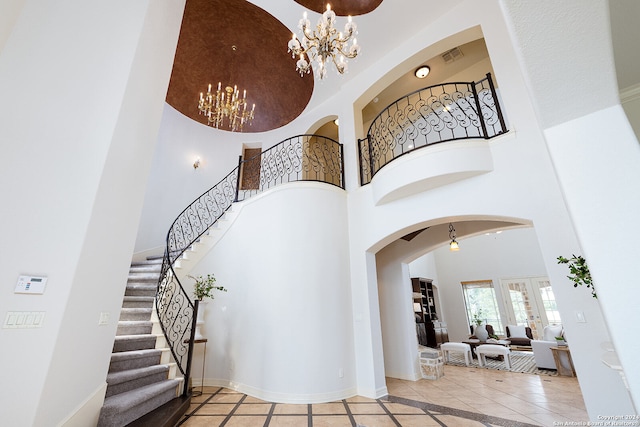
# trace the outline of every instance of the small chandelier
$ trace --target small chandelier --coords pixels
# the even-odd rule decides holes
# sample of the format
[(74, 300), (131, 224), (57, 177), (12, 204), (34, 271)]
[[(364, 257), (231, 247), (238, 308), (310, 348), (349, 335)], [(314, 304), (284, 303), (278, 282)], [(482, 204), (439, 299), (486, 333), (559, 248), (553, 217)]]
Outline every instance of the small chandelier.
[(234, 87), (226, 86), (223, 92), (220, 81), (216, 93), (212, 93), (212, 85), (208, 84), (208, 90), (205, 96), (201, 91), (198, 106), (199, 112), (207, 117), (207, 124), (217, 128), (227, 128), (232, 131), (241, 131), (246, 123), (251, 124), (254, 117), (255, 103), (250, 110), (247, 110), (246, 91), (245, 89), (241, 98), (240, 92), (235, 84)]
[(451, 252), (452, 251), (457, 251), (459, 250), (459, 246), (457, 241), (456, 240), (456, 232), (454, 227), (450, 222), (449, 225), (449, 237), (451, 240), (450, 244), (449, 244)]
[[(311, 24), (307, 17), (307, 12), (305, 11), (302, 18), (299, 22), (298, 27), (303, 34), (300, 42), (294, 33), (288, 44), (288, 52), (292, 53), (292, 58), (299, 57), (295, 67), (301, 76), (311, 71), (311, 63), (306, 61), (304, 54), (308, 55), (311, 61), (315, 60), (317, 64), (316, 74), (322, 80), (326, 75), (326, 65), (330, 60), (334, 64), (339, 74), (343, 74), (347, 69), (347, 63), (345, 58), (353, 59), (361, 52), (355, 36), (357, 28), (350, 15), (344, 29), (344, 33), (338, 32), (334, 26), (336, 15), (331, 9), (331, 5), (327, 4), (327, 8), (319, 20), (314, 31), (310, 28)], [(352, 44), (348, 46), (350, 39)]]

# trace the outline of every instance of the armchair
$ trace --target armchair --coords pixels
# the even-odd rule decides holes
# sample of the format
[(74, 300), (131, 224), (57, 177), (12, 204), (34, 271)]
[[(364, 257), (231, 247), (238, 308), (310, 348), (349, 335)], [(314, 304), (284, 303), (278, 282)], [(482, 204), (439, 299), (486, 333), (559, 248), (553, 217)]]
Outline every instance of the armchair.
[(535, 362), (537, 367), (543, 369), (557, 369), (557, 367), (552, 353), (551, 348), (558, 345), (555, 337), (560, 336), (564, 336), (563, 328), (562, 325), (548, 325), (543, 330), (543, 340), (532, 340), (531, 344), (534, 355)]
[(533, 339), (532, 331), (530, 327), (526, 326), (516, 325), (506, 325), (506, 333), (507, 337), (506, 339), (510, 341), (512, 346), (530, 347)]

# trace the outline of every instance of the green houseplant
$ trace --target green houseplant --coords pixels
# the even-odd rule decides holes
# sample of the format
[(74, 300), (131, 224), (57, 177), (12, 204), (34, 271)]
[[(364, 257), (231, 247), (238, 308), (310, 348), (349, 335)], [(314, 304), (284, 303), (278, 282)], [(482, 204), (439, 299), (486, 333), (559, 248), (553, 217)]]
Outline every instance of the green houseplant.
[(482, 324), (483, 320), (482, 317), (483, 319), (484, 314), (481, 308), (479, 310), (473, 314), (473, 322), (478, 326)]
[(227, 290), (222, 286), (215, 286), (216, 278), (211, 274), (207, 274), (206, 277), (201, 275), (196, 277), (192, 276), (191, 275), (187, 276), (195, 281), (194, 286), (194, 298), (201, 301), (205, 298), (209, 298), (214, 299), (214, 290), (226, 292)]
[(567, 277), (574, 282), (574, 287), (578, 287), (580, 285), (585, 285), (586, 287), (591, 289), (592, 296), (597, 299), (597, 296), (590, 272), (586, 260), (581, 256), (577, 256), (572, 254), (572, 258), (566, 258), (562, 256), (557, 257), (558, 264), (568, 264), (571, 275), (567, 276)]
[(565, 346), (566, 344), (566, 342), (563, 336), (556, 336), (555, 339), (558, 346)]
[(202, 328), (205, 323), (205, 310), (206, 302), (203, 298), (209, 298), (214, 299), (214, 290), (226, 292), (227, 290), (222, 286), (215, 286), (216, 280), (213, 274), (207, 274), (206, 277), (202, 275), (196, 277), (189, 275), (187, 276), (195, 281), (193, 294), (199, 306), (197, 310), (196, 325), (194, 337), (196, 341), (205, 339), (202, 333)]

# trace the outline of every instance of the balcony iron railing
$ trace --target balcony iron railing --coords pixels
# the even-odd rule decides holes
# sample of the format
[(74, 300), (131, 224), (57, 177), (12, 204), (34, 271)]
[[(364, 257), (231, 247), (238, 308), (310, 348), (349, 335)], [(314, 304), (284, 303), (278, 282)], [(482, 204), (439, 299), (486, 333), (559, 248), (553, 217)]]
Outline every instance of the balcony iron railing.
[(481, 138), (488, 139), (507, 132), (505, 121), (498, 100), (497, 94), (489, 72), (485, 78), (477, 82), (462, 82), (446, 83), (417, 90), (397, 100), (385, 108), (371, 123), (366, 138), (358, 140), (361, 185), (368, 184), (376, 173), (384, 166), (393, 160), (416, 149), (446, 141)]
[(315, 135), (300, 135), (285, 140), (249, 159), (240, 159), (238, 166), (213, 187), (205, 192), (180, 213), (171, 226), (166, 238), (166, 245), (156, 298), (156, 308), (162, 329), (178, 367), (185, 379), (183, 394), (188, 394), (189, 379), (190, 375), (198, 301), (192, 301), (174, 271), (174, 264), (190, 246), (194, 244), (231, 206), (235, 202), (243, 200), (283, 183), (298, 181), (318, 181), (332, 184), (344, 189), (344, 165), (342, 145), (332, 139)]

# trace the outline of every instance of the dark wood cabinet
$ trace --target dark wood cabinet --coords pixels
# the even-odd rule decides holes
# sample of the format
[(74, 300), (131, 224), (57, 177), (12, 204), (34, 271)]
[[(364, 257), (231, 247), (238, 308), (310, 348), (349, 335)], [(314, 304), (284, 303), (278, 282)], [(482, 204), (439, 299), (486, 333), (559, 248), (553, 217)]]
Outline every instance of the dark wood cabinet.
[(431, 279), (417, 278), (411, 278), (413, 297), (413, 304), (416, 323), (416, 330), (419, 344), (433, 348), (437, 348), (440, 343), (448, 341), (448, 334), (445, 322), (439, 322), (436, 310), (436, 298), (434, 292), (433, 284)]

